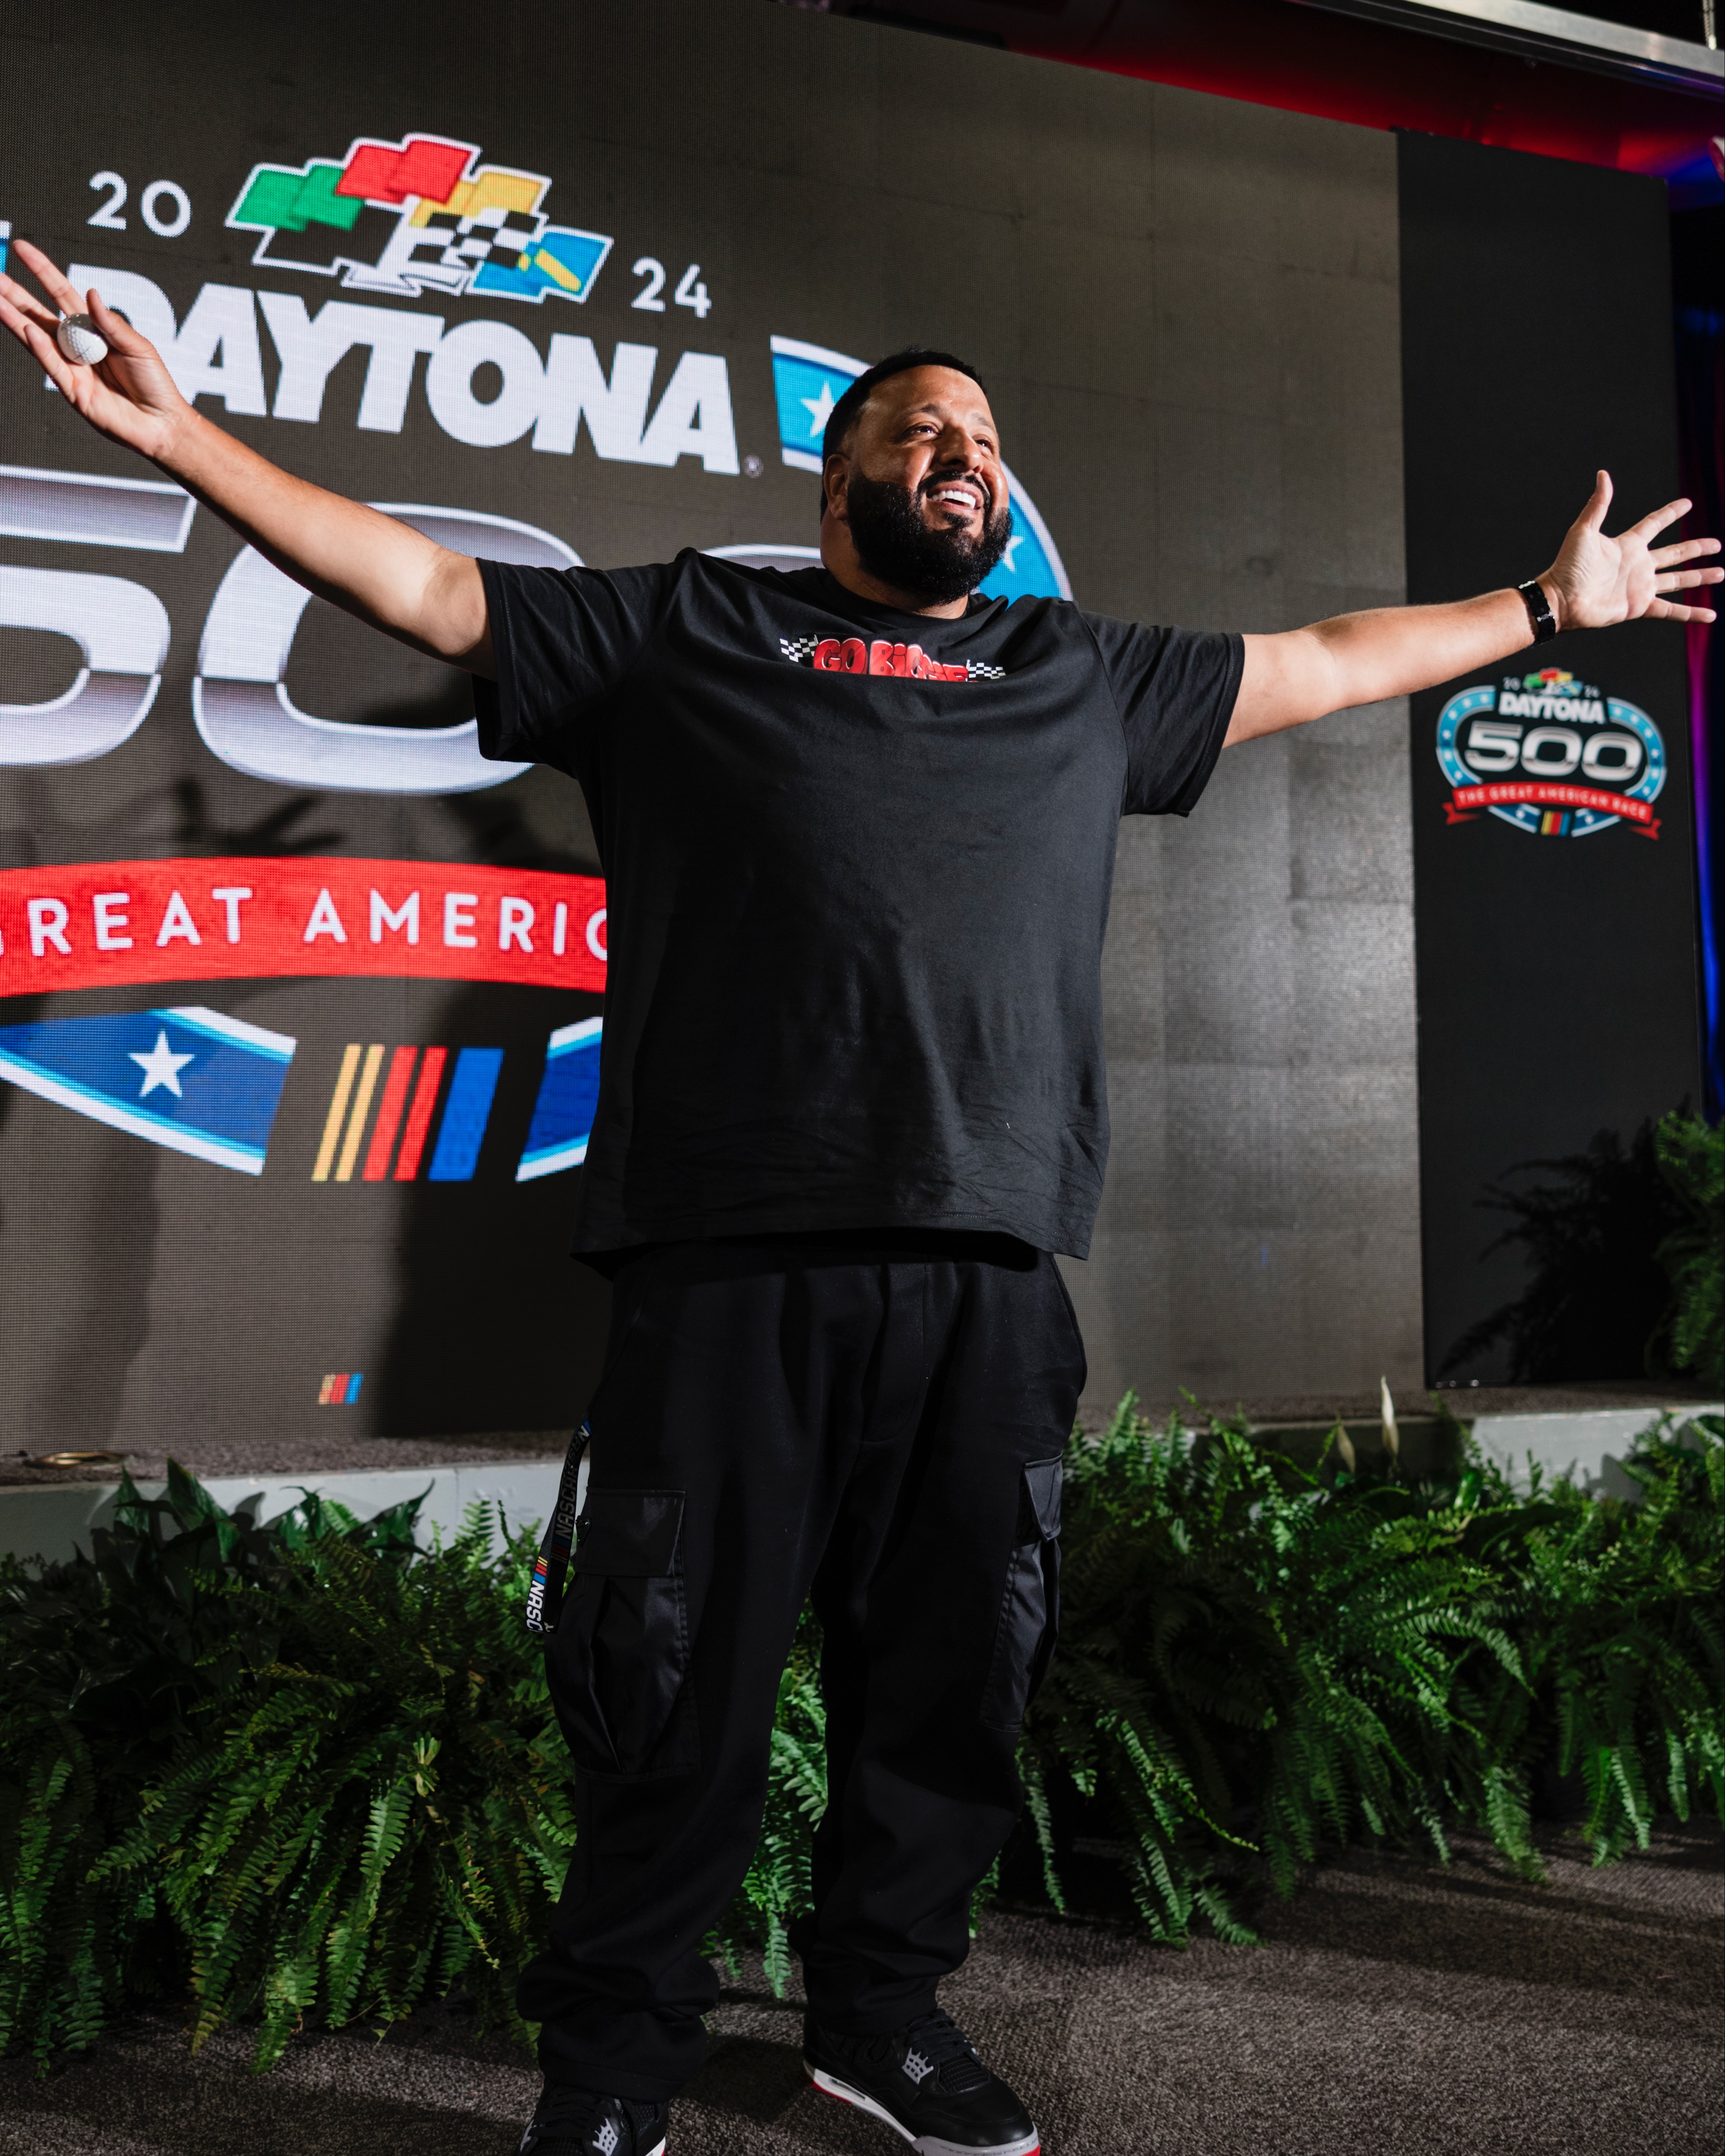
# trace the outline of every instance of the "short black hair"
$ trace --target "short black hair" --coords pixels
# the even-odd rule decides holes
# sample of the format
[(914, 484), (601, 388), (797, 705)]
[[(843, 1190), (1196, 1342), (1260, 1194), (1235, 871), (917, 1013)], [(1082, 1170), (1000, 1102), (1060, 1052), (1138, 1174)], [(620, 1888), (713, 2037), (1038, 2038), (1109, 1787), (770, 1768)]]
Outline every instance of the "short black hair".
[(875, 386), (902, 372), (926, 367), (937, 367), (960, 372), (986, 391), (986, 386), (975, 367), (949, 352), (913, 345), (891, 354), (855, 378), (833, 407), (823, 435), (822, 510), (825, 510), (824, 462), (842, 446)]

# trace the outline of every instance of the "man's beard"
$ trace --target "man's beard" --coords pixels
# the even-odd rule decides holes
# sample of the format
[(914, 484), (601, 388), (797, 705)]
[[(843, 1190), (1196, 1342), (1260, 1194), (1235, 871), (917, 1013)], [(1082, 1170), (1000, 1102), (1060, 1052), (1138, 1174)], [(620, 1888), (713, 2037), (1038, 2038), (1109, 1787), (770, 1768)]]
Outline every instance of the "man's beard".
[[(916, 495), (896, 482), (873, 480), (852, 474), (845, 498), (852, 542), (862, 567), (881, 582), (917, 599), (923, 605), (947, 604), (973, 592), (1002, 560), (1012, 531), (1012, 512), (1007, 503), (986, 514), (980, 536), (973, 539), (964, 529), (933, 529), (922, 520)], [(929, 490), (943, 482), (931, 479)]]

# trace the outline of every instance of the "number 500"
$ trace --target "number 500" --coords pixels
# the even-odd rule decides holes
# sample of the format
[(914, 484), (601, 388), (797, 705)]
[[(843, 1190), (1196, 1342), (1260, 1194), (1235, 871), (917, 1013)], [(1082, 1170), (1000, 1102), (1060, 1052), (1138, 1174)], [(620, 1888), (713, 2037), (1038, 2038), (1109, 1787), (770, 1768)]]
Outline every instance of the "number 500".
[(1501, 774), (1518, 767), (1538, 777), (1561, 778), (1580, 770), (1588, 778), (1619, 787), (1629, 786), (1639, 774), (1646, 758), (1643, 743), (1632, 733), (1609, 728), (1583, 733), (1572, 726), (1547, 724), (1525, 730), (1516, 721), (1482, 717), (1473, 721), (1464, 753), (1466, 764), (1481, 774)]
[[(294, 706), (284, 685), (290, 651), (311, 595), (247, 546), (223, 575), (204, 623), (193, 696), (197, 730), (214, 756), (246, 775), (289, 786), (394, 794), (429, 794), (478, 790), (506, 782), (528, 767), (485, 760), (478, 750), (475, 721), (436, 730), (321, 720)], [(0, 702), (0, 765), (50, 766), (94, 760), (116, 749), (141, 726), (158, 693), (172, 628), (157, 593), (131, 579), (63, 569), (0, 566), (0, 626), (56, 632), (78, 643), (83, 664), (70, 689), (52, 701), (28, 706)], [(0, 536), (168, 552), (184, 552), (196, 506), (181, 490), (167, 483), (0, 466)], [(579, 565), (579, 556), (551, 533), (513, 520), (451, 508), (381, 503), (374, 506), (452, 549), (506, 562), (563, 567)]]

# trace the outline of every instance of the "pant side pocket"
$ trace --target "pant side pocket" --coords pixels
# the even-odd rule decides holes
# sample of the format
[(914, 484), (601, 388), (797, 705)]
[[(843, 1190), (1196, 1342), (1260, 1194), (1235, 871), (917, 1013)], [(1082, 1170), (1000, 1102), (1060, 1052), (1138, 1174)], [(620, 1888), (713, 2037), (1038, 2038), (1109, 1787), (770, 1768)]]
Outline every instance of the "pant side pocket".
[(993, 1657), (983, 1697), (981, 1719), (986, 1726), (1016, 1731), (1048, 1666), (1058, 1630), (1059, 1540), (1062, 1466), (1059, 1457), (1024, 1466), (1015, 1537), (998, 1622)]
[(578, 1766), (591, 1775), (618, 1779), (689, 1772), (699, 1764), (699, 1734), (689, 1691), (690, 1640), (681, 1533), (685, 1502), (683, 1491), (590, 1490), (578, 1529), (571, 1584), (547, 1657), (553, 1698)]

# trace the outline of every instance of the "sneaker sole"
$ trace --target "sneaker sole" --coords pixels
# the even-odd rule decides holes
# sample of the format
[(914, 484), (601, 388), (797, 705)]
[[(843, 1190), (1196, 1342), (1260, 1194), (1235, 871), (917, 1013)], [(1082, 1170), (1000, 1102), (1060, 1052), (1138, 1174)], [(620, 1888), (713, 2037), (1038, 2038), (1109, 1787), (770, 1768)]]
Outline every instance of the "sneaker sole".
[[(668, 2140), (662, 2138), (652, 2149), (642, 2152), (642, 2156), (665, 2156)], [(573, 2144), (565, 2143), (561, 2144), (553, 2143), (550, 2145), (572, 2148)]]
[(1040, 2156), (1040, 2135), (1034, 2131), (1030, 2136), (983, 2146), (955, 2143), (935, 2135), (914, 2136), (887, 2108), (862, 2091), (805, 2061), (803, 2068), (815, 2087), (836, 2100), (861, 2110), (893, 2129), (922, 2156)]

